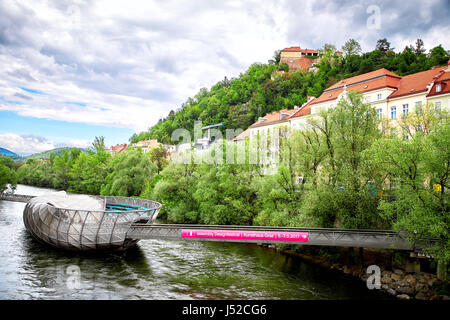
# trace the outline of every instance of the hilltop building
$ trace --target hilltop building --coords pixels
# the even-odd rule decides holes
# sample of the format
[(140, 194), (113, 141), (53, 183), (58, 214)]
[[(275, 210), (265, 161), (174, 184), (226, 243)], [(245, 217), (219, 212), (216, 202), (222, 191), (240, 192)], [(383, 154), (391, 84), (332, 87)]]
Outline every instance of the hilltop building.
[(303, 49), (300, 47), (290, 47), (282, 50), (280, 55), (281, 55), (280, 63), (286, 63), (289, 67), (289, 71), (294, 72), (300, 70), (304, 71), (304, 72), (308, 71), (313, 68), (315, 64), (320, 62), (320, 55), (319, 51), (311, 49)]

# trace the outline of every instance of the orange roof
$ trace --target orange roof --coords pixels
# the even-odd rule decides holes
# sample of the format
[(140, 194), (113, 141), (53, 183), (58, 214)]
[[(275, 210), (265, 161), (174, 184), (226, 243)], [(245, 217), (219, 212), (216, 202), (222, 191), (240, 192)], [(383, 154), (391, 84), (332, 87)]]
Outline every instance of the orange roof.
[(310, 49), (301, 49), (298, 45), (298, 47), (293, 46), (295, 47), (291, 47), (283, 49), (281, 52), (294, 52), (311, 53), (320, 53), (316, 50)]
[(344, 89), (359, 92), (367, 92), (383, 88), (391, 88), (396, 89), (401, 78), (401, 77), (393, 73), (386, 69), (383, 68), (378, 70), (357, 76), (342, 80), (326, 89), (319, 98), (315, 99), (311, 104), (316, 104), (327, 101), (331, 101), (337, 99)]
[(122, 149), (128, 146), (126, 145), (128, 144), (119, 144), (115, 146), (113, 146), (112, 145), (111, 150), (116, 150), (114, 151)]
[[(298, 109), (287, 110), (289, 109), (283, 109), (278, 112), (276, 111), (267, 114), (263, 117), (264, 121), (263, 122), (259, 122), (259, 121), (251, 125), (250, 128), (258, 127), (285, 121)], [(280, 114), (283, 113), (287, 114), (287, 117), (280, 119)]]
[(282, 52), (300, 52), (301, 48), (299, 47), (288, 47), (290, 48), (286, 48), (281, 51)]
[(446, 67), (441, 67), (439, 68), (435, 68), (426, 71), (420, 72), (402, 77), (402, 78), (398, 86), (398, 90), (391, 94), (388, 98), (394, 98), (403, 96), (423, 92), (425, 92), (429, 89), (426, 87), (438, 77), (440, 76), (442, 72)]
[(289, 117), (289, 119), (301, 117), (311, 113), (311, 106), (312, 102), (317, 98), (313, 97), (310, 97), (309, 101), (308, 101), (304, 104)]
[(250, 136), (250, 128), (247, 128), (247, 129), (238, 135), (232, 140), (236, 141), (239, 141), (244, 140)]
[[(427, 97), (435, 96), (450, 93), (450, 71), (446, 71), (441, 73), (436, 80)], [(441, 91), (437, 92), (436, 89), (436, 85), (440, 85), (441, 87)]]
[(383, 77), (387, 76), (398, 79), (401, 79), (401, 77), (390, 71), (384, 68), (383, 68), (375, 71), (374, 71), (342, 80), (333, 85), (325, 90), (326, 91), (338, 88), (343, 86), (346, 85), (347, 87), (358, 83), (367, 81), (371, 80), (375, 78)]

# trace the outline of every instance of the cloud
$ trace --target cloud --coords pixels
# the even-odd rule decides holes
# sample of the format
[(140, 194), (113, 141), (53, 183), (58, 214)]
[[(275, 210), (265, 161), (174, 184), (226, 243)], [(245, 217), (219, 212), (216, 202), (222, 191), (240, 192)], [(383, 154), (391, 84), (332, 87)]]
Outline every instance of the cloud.
[(43, 137), (35, 135), (19, 135), (11, 133), (0, 134), (0, 146), (16, 153), (32, 153), (46, 151), (54, 148), (54, 144)]
[(87, 148), (92, 144), (89, 141), (81, 139), (69, 139), (66, 141), (58, 143), (53, 142), (42, 136), (34, 134), (24, 134), (20, 135), (12, 133), (4, 133), (0, 135), (0, 146), (16, 153), (23, 154), (30, 154), (49, 150), (60, 147), (66, 147)]
[[(129, 0), (126, 6), (119, 0), (75, 1), (24, 1), (6, 0), (0, 2), (0, 98), (0, 110), (15, 112), (19, 115), (132, 129), (136, 131), (145, 130), (198, 92), (201, 87), (208, 87), (226, 77), (236, 77), (254, 62), (265, 62), (272, 57), (275, 50), (294, 45), (310, 48), (319, 48), (325, 43), (334, 43), (339, 49), (350, 37), (359, 41), (366, 52), (373, 49), (378, 39), (386, 37), (397, 50), (421, 37), (428, 49), (442, 43), (447, 50), (450, 46), (449, 25), (450, 4), (446, 0), (409, 1), (407, 6), (402, 2), (362, 0), (356, 1), (343, 0), (330, 2), (325, 0), (297, 1), (292, 0), (278, 1), (216, 1), (200, 0), (181, 3), (173, 0), (140, 2)], [(380, 8), (381, 25), (379, 29), (367, 29), (368, 6), (374, 3)]]

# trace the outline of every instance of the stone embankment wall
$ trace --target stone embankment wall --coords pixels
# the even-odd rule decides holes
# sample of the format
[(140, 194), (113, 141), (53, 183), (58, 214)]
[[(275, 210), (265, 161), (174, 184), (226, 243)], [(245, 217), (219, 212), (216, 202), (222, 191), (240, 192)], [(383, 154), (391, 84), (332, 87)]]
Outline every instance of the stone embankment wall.
[(367, 272), (367, 266), (374, 264), (379, 266), (381, 271), (381, 287), (380, 289), (399, 299), (436, 300), (450, 300), (450, 296), (438, 294), (435, 290), (435, 285), (444, 283), (444, 281), (439, 280), (436, 274), (420, 271), (414, 271), (408, 272), (403, 268), (397, 265), (394, 266), (388, 257), (389, 255), (380, 250), (364, 250), (364, 262), (358, 264), (354, 264), (346, 262), (345, 251), (342, 251), (341, 257), (337, 263), (331, 263), (327, 258), (322, 255), (318, 255), (307, 252), (300, 252), (290, 249), (286, 249), (273, 245), (266, 246), (288, 254), (301, 257), (304, 260), (332, 270), (338, 270), (343, 273), (360, 279), (366, 283), (370, 275)]

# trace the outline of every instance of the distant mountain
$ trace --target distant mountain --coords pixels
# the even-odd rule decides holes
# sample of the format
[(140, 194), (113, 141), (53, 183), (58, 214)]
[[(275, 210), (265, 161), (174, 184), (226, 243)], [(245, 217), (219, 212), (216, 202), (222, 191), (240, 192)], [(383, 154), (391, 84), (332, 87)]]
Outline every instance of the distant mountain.
[(16, 156), (17, 154), (7, 149), (3, 148), (0, 147), (0, 154), (8, 156)]
[[(29, 159), (41, 160), (42, 159), (49, 159), (51, 154), (54, 153), (56, 156), (64, 150), (68, 151), (72, 148), (68, 147), (62, 147), (49, 150), (29, 155), (20, 155), (15, 153), (11, 151), (0, 147), (0, 153), (1, 155), (5, 155), (11, 157), (14, 161), (19, 162), (25, 162)], [(76, 148), (85, 153), (87, 153), (91, 149), (87, 148)]]
[[(49, 159), (51, 154), (53, 153), (53, 154), (57, 155), (65, 150), (69, 151), (72, 148), (68, 147), (60, 147), (62, 148), (57, 148), (49, 150), (43, 152), (37, 153), (24, 157), (26, 160), (29, 159)], [(83, 152), (87, 153), (88, 151), (88, 149), (82, 148), (76, 148)]]

